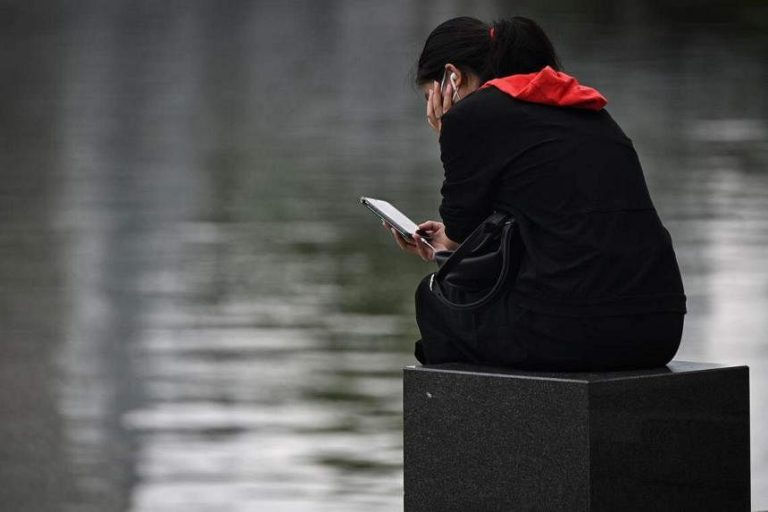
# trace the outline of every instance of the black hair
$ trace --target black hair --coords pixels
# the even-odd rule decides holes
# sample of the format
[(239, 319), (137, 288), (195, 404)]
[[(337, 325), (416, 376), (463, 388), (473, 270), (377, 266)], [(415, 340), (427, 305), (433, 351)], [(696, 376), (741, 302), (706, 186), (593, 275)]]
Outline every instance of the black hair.
[(464, 73), (470, 72), (478, 76), (482, 82), (495, 78), (516, 74), (536, 72), (547, 66), (559, 71), (562, 66), (551, 42), (540, 26), (531, 19), (519, 16), (495, 21), (489, 25), (477, 19), (469, 17), (458, 17), (443, 22), (432, 31), (427, 39), (417, 64), (415, 80), (417, 85), (441, 80), (447, 63), (452, 63)]

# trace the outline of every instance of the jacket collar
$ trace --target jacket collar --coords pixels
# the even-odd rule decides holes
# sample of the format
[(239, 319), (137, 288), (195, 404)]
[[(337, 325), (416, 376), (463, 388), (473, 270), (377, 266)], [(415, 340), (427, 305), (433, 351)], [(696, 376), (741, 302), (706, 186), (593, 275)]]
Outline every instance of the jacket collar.
[(607, 103), (606, 98), (596, 89), (582, 85), (573, 77), (565, 73), (554, 70), (549, 65), (539, 71), (527, 74), (516, 74), (490, 80), (483, 84), (480, 88), (493, 87), (519, 100), (548, 105), (579, 108), (598, 111), (602, 109)]

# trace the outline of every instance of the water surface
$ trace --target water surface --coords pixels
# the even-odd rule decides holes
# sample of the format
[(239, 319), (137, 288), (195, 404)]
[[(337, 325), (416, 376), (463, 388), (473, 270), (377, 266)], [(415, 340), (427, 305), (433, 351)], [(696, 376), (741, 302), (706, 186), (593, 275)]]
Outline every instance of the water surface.
[[(398, 252), (356, 200), (361, 194), (390, 198), (416, 219), (436, 218), (441, 175), (437, 145), (424, 120), (421, 96), (410, 86), (408, 72), (426, 35), (440, 20), (468, 12), (487, 19), (510, 13), (501, 2), (83, 2), (70, 5), (0, 3), (0, 91), (2, 95), (0, 212), (0, 500), (13, 510), (122, 511), (388, 511), (402, 509), (401, 367), (414, 361), (413, 291), (430, 266)], [(679, 359), (746, 364), (751, 366), (753, 508), (768, 508), (768, 344), (768, 119), (766, 26), (756, 11), (717, 1), (696, 19), (671, 7), (660, 13), (636, 2), (605, 11), (587, 5), (575, 13), (568, 2), (520, 3), (519, 12), (540, 19), (560, 50), (567, 71), (608, 96), (610, 112), (636, 144), (656, 206), (674, 239), (690, 305)]]

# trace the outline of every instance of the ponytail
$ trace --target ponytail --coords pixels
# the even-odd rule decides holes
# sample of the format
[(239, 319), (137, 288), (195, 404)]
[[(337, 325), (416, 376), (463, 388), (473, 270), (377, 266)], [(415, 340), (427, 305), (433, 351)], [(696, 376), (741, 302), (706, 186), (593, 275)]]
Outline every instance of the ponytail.
[(489, 31), (490, 36), (490, 46), (485, 71), (485, 75), (481, 77), (485, 80), (516, 74), (522, 74), (536, 72), (547, 66), (557, 70), (561, 69), (560, 61), (551, 42), (541, 27), (531, 19), (519, 16), (500, 20), (491, 23)]
[(428, 37), (417, 64), (415, 82), (419, 85), (441, 80), (445, 64), (452, 63), (463, 72), (476, 74), (483, 82), (491, 79), (516, 74), (536, 72), (548, 65), (558, 71), (562, 67), (551, 42), (542, 29), (532, 20), (519, 16), (495, 21), (490, 25), (471, 17), (453, 18), (439, 25)]

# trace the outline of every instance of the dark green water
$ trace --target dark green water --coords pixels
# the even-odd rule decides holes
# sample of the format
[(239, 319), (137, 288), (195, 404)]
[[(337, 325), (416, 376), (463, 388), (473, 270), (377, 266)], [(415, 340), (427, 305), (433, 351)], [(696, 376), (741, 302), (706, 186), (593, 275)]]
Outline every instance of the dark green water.
[(611, 112), (637, 146), (656, 205), (675, 241), (690, 304), (680, 359), (750, 364), (752, 411), (753, 508), (768, 508), (768, 169), (768, 13), (757, 3), (708, 2), (702, 10), (687, 1), (656, 11), (639, 2), (613, 2), (610, 8), (572, 2), (519, 2), (513, 12), (502, 2), (244, 2), (0, 2), (0, 496), (1, 511), (392, 511), (402, 507), (401, 373), (417, 336), (411, 299), (417, 282), (432, 267), (398, 252), (383, 229), (355, 202), (361, 194), (390, 198), (416, 219), (436, 218), (441, 174), (436, 140), (424, 121), (422, 98), (409, 84), (408, 72), (428, 31), (447, 17), (468, 13), (486, 19), (519, 12), (537, 18), (554, 39), (569, 73), (606, 94)]

